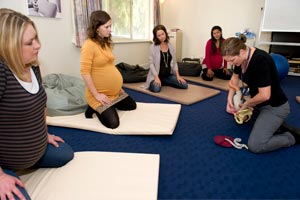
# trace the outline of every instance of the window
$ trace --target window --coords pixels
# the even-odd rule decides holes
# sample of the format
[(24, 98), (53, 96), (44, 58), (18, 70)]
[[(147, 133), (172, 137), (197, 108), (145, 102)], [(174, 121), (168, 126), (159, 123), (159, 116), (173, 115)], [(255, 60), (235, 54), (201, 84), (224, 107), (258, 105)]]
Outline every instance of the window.
[(72, 0), (72, 7), (74, 22), (74, 33), (73, 42), (77, 47), (81, 47), (86, 38), (86, 31), (89, 21), (90, 14), (94, 11), (101, 9), (106, 11), (111, 17), (113, 21), (112, 23), (113, 33), (112, 33), (114, 42), (125, 41), (140, 41), (151, 40), (152, 34), (152, 30), (154, 26), (160, 23), (160, 17), (159, 0), (92, 0)]
[(114, 38), (114, 41), (133, 40), (147, 40), (151, 39), (152, 35), (151, 33), (153, 28), (153, 0), (102, 0), (102, 9), (109, 13), (112, 19), (112, 34)]

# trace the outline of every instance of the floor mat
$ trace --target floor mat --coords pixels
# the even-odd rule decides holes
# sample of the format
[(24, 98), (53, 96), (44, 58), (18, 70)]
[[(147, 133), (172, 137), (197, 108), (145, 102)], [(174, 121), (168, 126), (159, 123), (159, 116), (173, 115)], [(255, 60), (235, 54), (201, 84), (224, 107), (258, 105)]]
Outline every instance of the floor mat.
[(127, 200), (152, 200), (157, 199), (158, 191), (159, 164), (160, 156), (156, 154), (126, 153), (102, 152), (76, 152), (73, 160), (62, 167), (56, 168), (43, 168), (21, 175), (20, 178), (26, 186), (27, 191), (33, 200), (82, 200), (80, 199), (97, 200), (101, 199), (110, 200), (114, 200), (118, 199)]
[(172, 135), (177, 123), (181, 108), (181, 104), (170, 104), (148, 103), (143, 103), (137, 102), (137, 109), (132, 111), (118, 111), (119, 116), (120, 120), (120, 126), (115, 129), (111, 129), (104, 126), (100, 122), (95, 114), (92, 119), (85, 118), (84, 113), (79, 114), (75, 115), (63, 116), (59, 116), (53, 117), (47, 116), (47, 121), (46, 119), (48, 125), (66, 127), (88, 130), (97, 132), (113, 134), (122, 135)]
[(158, 93), (154, 93), (144, 88), (144, 83), (125, 83), (124, 82), (123, 87), (131, 89), (148, 94), (154, 96), (155, 96), (175, 102), (180, 103), (186, 105), (190, 105), (196, 103), (214, 96), (220, 93), (220, 91), (218, 90), (200, 86), (190, 84), (188, 85), (188, 89), (179, 89), (168, 86), (164, 86), (162, 87), (160, 92)]
[(225, 80), (214, 77), (215, 78), (211, 81), (206, 81), (201, 78), (203, 77), (197, 76), (198, 77), (192, 76), (183, 76), (181, 77), (185, 79), (185, 80), (193, 82), (198, 83), (212, 87), (226, 91), (230, 90), (229, 89), (228, 82), (228, 80)]

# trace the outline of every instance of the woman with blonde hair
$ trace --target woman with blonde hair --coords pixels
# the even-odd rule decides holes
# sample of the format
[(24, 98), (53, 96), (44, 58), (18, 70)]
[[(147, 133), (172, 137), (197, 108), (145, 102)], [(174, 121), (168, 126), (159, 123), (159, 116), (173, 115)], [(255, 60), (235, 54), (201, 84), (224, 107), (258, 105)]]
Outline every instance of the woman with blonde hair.
[(60, 167), (64, 165), (72, 159), (74, 155), (72, 148), (64, 142), (62, 138), (48, 133), (45, 116), (46, 109), (46, 94), (42, 84), (40, 69), (38, 65), (38, 53), (41, 46), (35, 25), (27, 16), (9, 9), (2, 8), (0, 11), (0, 199), (30, 199), (30, 198), (17, 174), (17, 171), (30, 168), (51, 167)]

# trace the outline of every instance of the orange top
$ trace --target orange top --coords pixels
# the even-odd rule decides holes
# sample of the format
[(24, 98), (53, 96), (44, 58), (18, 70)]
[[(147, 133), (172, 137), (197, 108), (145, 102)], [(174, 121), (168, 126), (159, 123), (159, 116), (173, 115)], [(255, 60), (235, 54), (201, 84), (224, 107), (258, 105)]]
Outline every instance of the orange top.
[[(90, 74), (97, 91), (106, 95), (112, 100), (116, 99), (119, 95), (123, 84), (123, 79), (121, 74), (116, 67), (114, 63), (114, 56), (111, 49), (107, 45), (105, 49), (102, 49), (100, 45), (88, 38), (84, 43), (81, 49), (81, 67), (80, 71), (82, 75), (86, 74)], [(92, 108), (96, 110), (100, 106), (103, 104), (96, 100), (90, 91), (86, 86), (85, 93), (87, 102)]]

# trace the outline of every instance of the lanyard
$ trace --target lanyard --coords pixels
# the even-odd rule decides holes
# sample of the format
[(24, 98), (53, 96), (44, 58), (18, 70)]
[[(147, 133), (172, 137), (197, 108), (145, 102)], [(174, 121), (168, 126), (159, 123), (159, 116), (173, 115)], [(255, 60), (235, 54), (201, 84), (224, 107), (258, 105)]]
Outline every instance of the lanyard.
[(243, 81), (243, 75), (246, 71), (250, 60), (251, 48), (249, 48), (249, 49), (245, 65), (245, 70), (242, 69), (241, 75), (242, 87), (242, 95), (241, 99), (245, 98), (244, 97), (244, 96), (248, 96), (250, 95), (249, 92), (249, 88), (245, 86), (244, 82)]

